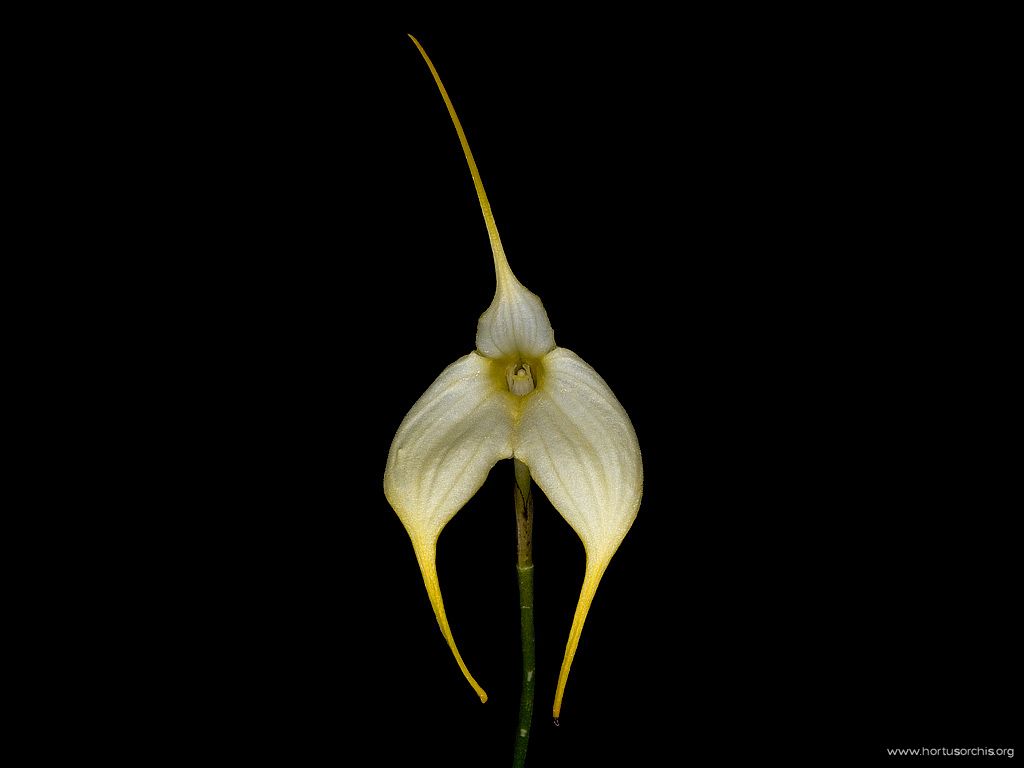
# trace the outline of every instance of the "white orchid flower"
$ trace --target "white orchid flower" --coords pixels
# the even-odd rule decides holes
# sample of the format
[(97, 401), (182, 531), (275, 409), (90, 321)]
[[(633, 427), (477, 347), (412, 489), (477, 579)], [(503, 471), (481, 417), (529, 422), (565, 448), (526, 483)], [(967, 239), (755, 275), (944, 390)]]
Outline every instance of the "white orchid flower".
[(435, 68), (419, 42), (413, 39), (437, 83), (461, 142), (489, 234), (497, 285), (494, 299), (477, 324), (476, 349), (448, 366), (412, 407), (398, 429), (388, 454), (383, 491), (409, 534), (438, 624), (464, 675), (484, 703), (488, 697), (462, 661), (446, 617), (436, 570), (436, 544), (443, 528), (483, 484), (492, 467), (501, 459), (516, 458), (528, 467), (533, 480), (582, 540), (586, 554), (585, 574), (556, 689), (552, 715), (558, 718), (566, 681), (588, 611), (605, 570), (636, 517), (641, 500), (643, 477), (640, 449), (631, 421), (603, 378), (573, 351), (555, 345), (553, 330), (541, 300), (518, 281), (508, 264), (479, 172), (456, 112)]

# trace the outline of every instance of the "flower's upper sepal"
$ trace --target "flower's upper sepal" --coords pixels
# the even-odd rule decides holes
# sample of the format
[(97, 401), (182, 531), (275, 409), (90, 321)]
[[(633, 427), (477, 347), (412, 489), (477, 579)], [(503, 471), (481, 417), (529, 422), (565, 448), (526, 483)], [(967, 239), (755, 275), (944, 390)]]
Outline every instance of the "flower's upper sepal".
[(409, 35), (423, 57), (442, 96), (460, 141), (478, 197), (493, 253), (497, 286), (494, 300), (479, 319), (476, 342), (478, 351), (488, 358), (499, 360), (538, 359), (555, 347), (554, 336), (547, 314), (539, 298), (524, 287), (516, 278), (509, 267), (482, 180), (463, 128), (448, 94), (431, 60), (417, 40)]
[(513, 274), (499, 245), (494, 254), (497, 289), (491, 305), (480, 317), (477, 328), (476, 345), (479, 352), (489, 358), (499, 360), (529, 359), (538, 360), (555, 347), (554, 332), (540, 298), (524, 287)]

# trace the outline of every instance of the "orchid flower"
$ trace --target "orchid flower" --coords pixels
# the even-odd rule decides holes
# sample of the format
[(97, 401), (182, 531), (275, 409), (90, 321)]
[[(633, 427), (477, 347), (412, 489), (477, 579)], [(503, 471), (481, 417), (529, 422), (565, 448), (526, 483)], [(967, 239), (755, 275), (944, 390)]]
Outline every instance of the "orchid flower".
[(635, 519), (641, 501), (643, 476), (639, 445), (631, 421), (605, 381), (577, 354), (555, 344), (553, 329), (541, 300), (521, 284), (509, 266), (476, 164), (456, 112), (438, 74), (422, 46), (412, 38), (428, 66), (444, 100), (465, 154), (489, 235), (496, 279), (495, 296), (477, 324), (476, 349), (445, 368), (402, 420), (390, 448), (384, 478), (384, 493), (408, 532), (438, 624), (462, 672), (483, 703), (488, 697), (462, 661), (446, 617), (436, 570), (436, 545), (442, 529), (477, 491), (498, 460), (514, 458), (528, 467), (530, 476), (581, 539), (586, 553), (585, 573), (556, 689), (552, 715), (558, 717), (569, 671), (592, 600), (606, 568)]

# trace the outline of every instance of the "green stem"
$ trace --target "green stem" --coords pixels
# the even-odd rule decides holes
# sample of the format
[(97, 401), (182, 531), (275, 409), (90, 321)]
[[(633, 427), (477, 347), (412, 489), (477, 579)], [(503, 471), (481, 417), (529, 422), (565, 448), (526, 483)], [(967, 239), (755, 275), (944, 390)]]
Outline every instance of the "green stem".
[(535, 681), (535, 644), (533, 610), (533, 573), (532, 548), (533, 505), (530, 474), (525, 464), (515, 459), (515, 503), (517, 527), (517, 569), (519, 582), (523, 671), (519, 717), (515, 741), (514, 768), (524, 768), (532, 721)]

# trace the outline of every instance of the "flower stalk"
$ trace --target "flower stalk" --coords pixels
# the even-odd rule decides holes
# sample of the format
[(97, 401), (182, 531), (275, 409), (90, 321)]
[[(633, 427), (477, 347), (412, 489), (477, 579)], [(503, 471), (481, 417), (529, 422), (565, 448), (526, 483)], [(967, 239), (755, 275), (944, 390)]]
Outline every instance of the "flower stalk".
[(514, 768), (524, 768), (532, 721), (535, 683), (535, 639), (533, 609), (533, 575), (534, 569), (532, 556), (533, 501), (529, 468), (517, 458), (514, 462), (515, 474), (515, 507), (517, 531), (517, 567), (520, 601), (521, 637), (523, 670), (519, 716), (515, 741)]

